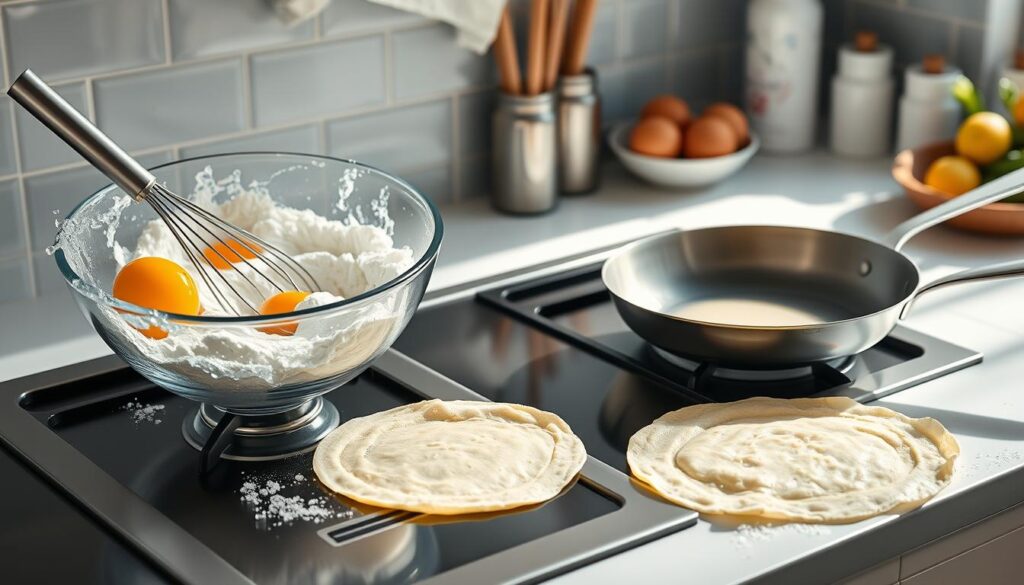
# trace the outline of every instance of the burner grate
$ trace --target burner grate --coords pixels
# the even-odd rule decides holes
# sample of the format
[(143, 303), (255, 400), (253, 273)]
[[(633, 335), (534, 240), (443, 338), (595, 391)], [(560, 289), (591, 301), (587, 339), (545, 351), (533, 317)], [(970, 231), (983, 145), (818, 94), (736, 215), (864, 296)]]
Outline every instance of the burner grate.
[(615, 311), (609, 294), (601, 279), (601, 263), (551, 276), (539, 278), (477, 293), (479, 301), (548, 334), (622, 368), (645, 377), (698, 402), (732, 401), (752, 396), (794, 397), (821, 395), (845, 395), (861, 401), (869, 401), (980, 362), (981, 354), (899, 326), (877, 345), (861, 354), (829, 362), (778, 370), (746, 371), (686, 359), (652, 347), (629, 329)]

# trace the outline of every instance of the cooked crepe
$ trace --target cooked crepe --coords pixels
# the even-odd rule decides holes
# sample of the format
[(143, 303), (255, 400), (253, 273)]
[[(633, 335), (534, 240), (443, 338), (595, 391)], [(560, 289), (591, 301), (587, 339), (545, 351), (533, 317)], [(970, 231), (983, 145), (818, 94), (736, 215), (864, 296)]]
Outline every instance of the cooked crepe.
[(348, 421), (329, 434), (319, 445), (313, 458), (313, 469), (323, 485), (349, 498), (370, 505), (435, 514), (461, 514), (509, 509), (550, 500), (574, 479), (586, 460), (585, 448), (566, 423), (556, 415), (527, 406), (489, 402), (428, 400)]
[(950, 482), (959, 448), (956, 439), (937, 421), (930, 418), (913, 419), (883, 407), (862, 405), (845, 397), (794, 399), (753, 398), (731, 403), (696, 405), (667, 413), (631, 437), (626, 455), (632, 473), (670, 501), (707, 514), (728, 514), (817, 523), (844, 523), (916, 507), (936, 494)]

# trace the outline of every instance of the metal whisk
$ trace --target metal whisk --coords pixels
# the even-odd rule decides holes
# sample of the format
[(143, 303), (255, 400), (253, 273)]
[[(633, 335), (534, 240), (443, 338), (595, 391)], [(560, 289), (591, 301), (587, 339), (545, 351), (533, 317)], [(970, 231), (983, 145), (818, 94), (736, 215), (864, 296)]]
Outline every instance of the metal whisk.
[[(252, 302), (262, 293), (256, 282), (262, 280), (278, 291), (291, 290), (318, 291), (320, 287), (311, 274), (290, 256), (257, 236), (222, 220), (196, 204), (172, 192), (157, 182), (156, 178), (30, 70), (25, 70), (15, 81), (7, 92), (11, 97), (122, 189), (139, 201), (147, 202), (165, 223), (181, 246), (222, 309), (237, 315), (242, 314), (225, 289), (255, 314), (261, 301)], [(219, 258), (221, 266), (237, 271), (256, 294), (243, 295), (215, 264), (214, 257)], [(252, 269), (253, 277), (237, 268), (235, 263), (243, 263)]]

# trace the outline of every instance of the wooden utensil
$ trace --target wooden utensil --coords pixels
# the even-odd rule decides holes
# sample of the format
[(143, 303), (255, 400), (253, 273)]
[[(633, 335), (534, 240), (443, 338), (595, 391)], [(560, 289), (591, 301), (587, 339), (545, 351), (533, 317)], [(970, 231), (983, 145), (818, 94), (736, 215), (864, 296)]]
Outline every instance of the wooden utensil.
[(550, 0), (531, 0), (530, 23), (528, 43), (526, 83), (526, 95), (537, 95), (543, 90), (544, 74), (544, 66), (550, 9)]
[(572, 17), (562, 70), (563, 74), (574, 75), (581, 74), (584, 70), (586, 56), (597, 6), (597, 0), (578, 0)]
[(506, 94), (519, 95), (522, 91), (522, 83), (515, 39), (508, 7), (507, 4), (502, 13), (497, 36), (495, 42), (495, 56), (498, 64), (501, 90)]
[(570, 4), (570, 0), (552, 0), (551, 14), (547, 47), (547, 57), (545, 67), (544, 91), (552, 90), (556, 83), (565, 44), (566, 28), (568, 21)]

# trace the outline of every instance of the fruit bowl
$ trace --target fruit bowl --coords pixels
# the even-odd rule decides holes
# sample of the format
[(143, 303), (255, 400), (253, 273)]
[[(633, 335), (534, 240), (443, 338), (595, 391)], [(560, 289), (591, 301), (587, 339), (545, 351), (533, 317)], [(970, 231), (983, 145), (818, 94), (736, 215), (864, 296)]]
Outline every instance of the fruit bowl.
[[(931, 163), (943, 156), (956, 154), (955, 147), (951, 140), (902, 151), (896, 156), (892, 170), (893, 177), (905, 191), (908, 197), (921, 209), (929, 209), (947, 201), (952, 196), (924, 184), (924, 176)], [(1024, 204), (1016, 203), (993, 203), (946, 221), (946, 225), (973, 232), (1001, 235), (1024, 235)]]
[(608, 139), (610, 147), (625, 167), (639, 178), (656, 185), (677, 188), (696, 188), (716, 183), (730, 176), (740, 170), (759, 149), (759, 141), (757, 135), (751, 134), (749, 144), (737, 151), (727, 155), (709, 158), (668, 158), (651, 156), (635, 152), (629, 148), (629, 138), (634, 122), (628, 122), (616, 126), (610, 133)]
[[(375, 286), (366, 284), (337, 301), (280, 314), (243, 316), (171, 314), (141, 307), (113, 297), (111, 286), (127, 251), (133, 247), (156, 214), (149, 205), (134, 202), (113, 184), (84, 199), (61, 225), (54, 251), (55, 260), (82, 312), (99, 335), (121, 359), (158, 386), (201, 404), (193, 420), (185, 420), (186, 439), (200, 448), (222, 420), (243, 419), (242, 430), (234, 431), (250, 446), (245, 454), (236, 444), (236, 458), (263, 458), (306, 450), (338, 423), (338, 411), (320, 396), (352, 380), (393, 344), (410, 320), (425, 291), (444, 232), (439, 212), (432, 202), (402, 180), (359, 163), (315, 155), (276, 153), (239, 153), (184, 160), (151, 169), (157, 179), (185, 198), (193, 198), (202, 177), (215, 179), (230, 187), (216, 196), (217, 204), (231, 199), (242, 184), (268, 195), (273, 202), (351, 225), (373, 225), (409, 258), (398, 275)], [(311, 332), (307, 335), (268, 335), (276, 326)], [(165, 330), (165, 338), (155, 339), (141, 333), (149, 325)], [(278, 358), (286, 355), (300, 364), (289, 371)], [(179, 351), (174, 348), (191, 338), (203, 340)], [(250, 351), (244, 358), (232, 357), (240, 350)]]

